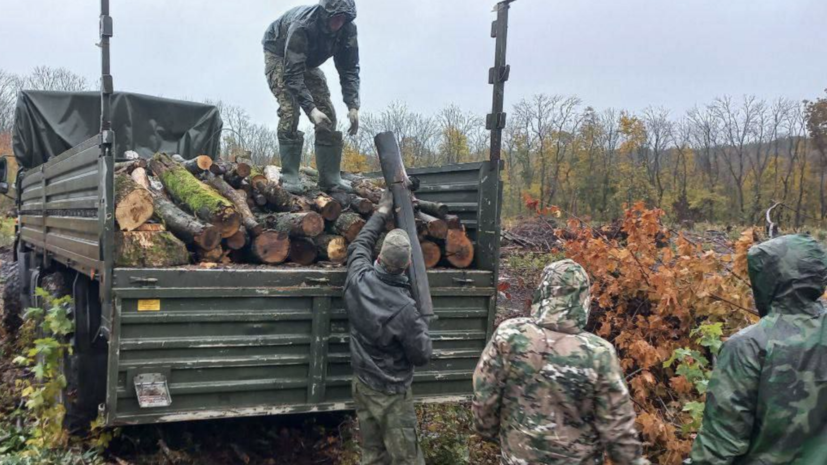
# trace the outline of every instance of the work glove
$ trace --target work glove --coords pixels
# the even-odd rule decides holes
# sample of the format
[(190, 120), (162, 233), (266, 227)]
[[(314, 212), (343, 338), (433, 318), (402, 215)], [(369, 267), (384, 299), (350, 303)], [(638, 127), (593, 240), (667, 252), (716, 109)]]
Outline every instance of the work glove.
[(350, 122), (350, 127), (348, 133), (349, 135), (354, 136), (358, 133), (359, 127), (359, 110), (354, 108), (349, 110), (348, 114), (348, 118)]
[(317, 108), (314, 108), (311, 112), (309, 116), (314, 125), (318, 127), (322, 127), (323, 129), (332, 130), (332, 122), (328, 116)]
[(385, 190), (378, 204), (377, 212), (385, 215), (389, 214), (392, 210), (394, 205), (393, 196), (389, 190)]

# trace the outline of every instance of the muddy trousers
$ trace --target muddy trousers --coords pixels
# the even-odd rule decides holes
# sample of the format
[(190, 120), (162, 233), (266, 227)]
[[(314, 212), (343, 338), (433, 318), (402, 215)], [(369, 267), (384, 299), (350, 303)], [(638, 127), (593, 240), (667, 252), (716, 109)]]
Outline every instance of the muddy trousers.
[(362, 465), (425, 465), (424, 457), (418, 442), (417, 423), (412, 394), (410, 387), (405, 394), (388, 394), (374, 390), (355, 378), (353, 382), (353, 394), (362, 440)]

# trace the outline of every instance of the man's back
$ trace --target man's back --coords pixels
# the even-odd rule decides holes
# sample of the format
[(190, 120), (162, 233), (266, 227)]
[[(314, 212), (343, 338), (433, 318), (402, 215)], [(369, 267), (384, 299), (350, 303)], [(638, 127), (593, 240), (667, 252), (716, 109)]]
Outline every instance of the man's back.
[(348, 276), (344, 290), (345, 304), (350, 322), (351, 351), (354, 374), (372, 389), (390, 393), (403, 393), (410, 387), (413, 377), (413, 367), (424, 365), (429, 361), (431, 353), (431, 342), (427, 332), (427, 325), (420, 315), (411, 296), (407, 277), (403, 274), (392, 274), (384, 271), (381, 265), (373, 263), (372, 256), (375, 243), (385, 224), (385, 215), (375, 213), (365, 226), (359, 236), (349, 247)]
[(500, 437), (504, 463), (541, 464), (589, 464), (602, 463), (605, 449), (617, 464), (629, 464), (640, 458), (641, 450), (634, 428), (635, 416), (614, 350), (609, 343), (594, 335), (583, 331), (587, 319), (590, 300), (588, 279), (581, 267), (566, 259), (548, 267), (530, 318), (522, 318), (505, 321), (497, 330), (481, 359), (474, 380), (476, 397), (473, 405), (477, 429), (484, 437)]
[(805, 464), (827, 464), (827, 315), (823, 303), (817, 300), (824, 291), (827, 274), (827, 258), (815, 240), (802, 236), (786, 236), (754, 247), (749, 254), (750, 276), (753, 282), (757, 306), (764, 316), (761, 321), (730, 338), (723, 347), (710, 385), (702, 430), (693, 446), (692, 459), (695, 464), (740, 464), (744, 465)]

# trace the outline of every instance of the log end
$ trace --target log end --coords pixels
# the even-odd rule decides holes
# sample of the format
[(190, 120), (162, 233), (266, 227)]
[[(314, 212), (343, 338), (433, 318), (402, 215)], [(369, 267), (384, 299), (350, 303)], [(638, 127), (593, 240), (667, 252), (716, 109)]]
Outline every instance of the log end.
[(229, 249), (234, 250), (240, 250), (244, 248), (247, 244), (248, 240), (248, 236), (247, 232), (245, 228), (239, 228), (237, 232), (233, 235), (226, 239), (226, 244)]
[(474, 245), (466, 235), (464, 230), (449, 230), (446, 240), (445, 247), (445, 256), (449, 263), (454, 267), (462, 269), (467, 268), (473, 263), (474, 257)]
[(115, 210), (115, 216), (121, 230), (126, 231), (133, 231), (142, 225), (154, 215), (154, 201), (151, 194), (144, 189), (139, 189), (134, 190), (123, 196), (117, 204)]
[(206, 226), (200, 234), (194, 237), (194, 241), (202, 250), (213, 250), (219, 247), (222, 238), (219, 229), (213, 226)]
[(429, 241), (423, 241), (420, 243), (426, 268), (431, 269), (437, 266), (442, 256), (441, 248), (436, 243)]
[(203, 171), (210, 170), (213, 164), (213, 160), (209, 156), (205, 155), (201, 155), (195, 158), (195, 162), (198, 167)]
[(312, 240), (299, 238), (300, 239), (294, 239), (290, 241), (290, 245), (289, 260), (303, 266), (307, 266), (312, 264), (316, 261), (318, 254), (316, 246)]
[(305, 213), (301, 226), (303, 232), (306, 237), (315, 237), (320, 235), (324, 230), (325, 224), (324, 219), (321, 215), (314, 212)]
[(283, 262), (288, 258), (290, 250), (290, 241), (289, 236), (285, 233), (267, 230), (254, 239), (251, 251), (257, 260), (265, 264), (279, 264)]
[(342, 205), (338, 202), (334, 200), (334, 201), (328, 203), (322, 207), (320, 213), (324, 220), (329, 221), (335, 221), (341, 216), (342, 212)]
[(219, 213), (215, 215), (215, 220), (212, 224), (220, 231), (222, 238), (229, 238), (237, 233), (242, 224), (241, 217), (235, 208), (227, 207), (222, 209)]

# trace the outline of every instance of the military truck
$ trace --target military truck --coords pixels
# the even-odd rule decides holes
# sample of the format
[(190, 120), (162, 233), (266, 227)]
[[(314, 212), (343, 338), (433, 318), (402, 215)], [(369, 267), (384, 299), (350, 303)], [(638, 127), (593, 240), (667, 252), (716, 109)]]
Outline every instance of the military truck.
[[(120, 425), (351, 409), (349, 329), (341, 291), (347, 274), (345, 268), (243, 266), (215, 269), (192, 266), (169, 268), (118, 268), (114, 266), (113, 168), (128, 149), (147, 157), (156, 151), (167, 151), (187, 157), (202, 155), (218, 156), (222, 120), (213, 106), (112, 91), (108, 49), (112, 26), (107, 0), (103, 0), (101, 17), (102, 93), (23, 92), (19, 98), (13, 144), (20, 169), (15, 185), (18, 215), (13, 279), (7, 280), (5, 292), (9, 307), (39, 305), (34, 291), (50, 276), (60, 276), (71, 296), (75, 331), (71, 338), (73, 350), (63, 366), (69, 383), (64, 400), (71, 417), (87, 418), (100, 413), (107, 425)], [(466, 400), (472, 391), (471, 374), (493, 328), (497, 296), (501, 185), (499, 147), (494, 147), (490, 161), (410, 170), (419, 181), (418, 198), (443, 202), (461, 219), (475, 243), (475, 263), (472, 270), (431, 270), (428, 275), (436, 317), (429, 325), (435, 348), (430, 364), (416, 372), (413, 392), (422, 403)], [(501, 90), (508, 73), (503, 63), (508, 0), (500, 8), (497, 63), (490, 78), (495, 85), (494, 114), (488, 119), (497, 144), (504, 121)]]

